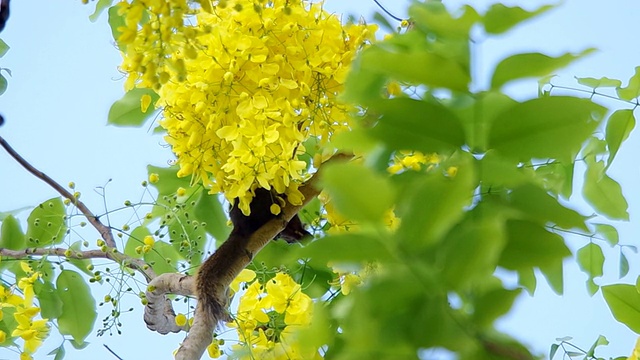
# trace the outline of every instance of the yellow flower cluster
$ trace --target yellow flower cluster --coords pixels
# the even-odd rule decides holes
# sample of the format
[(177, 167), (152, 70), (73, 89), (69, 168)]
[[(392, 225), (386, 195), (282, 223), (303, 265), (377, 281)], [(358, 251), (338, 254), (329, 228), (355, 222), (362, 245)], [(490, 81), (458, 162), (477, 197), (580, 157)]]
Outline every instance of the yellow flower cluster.
[[(18, 295), (3, 286), (0, 286), (0, 321), (4, 318), (5, 314), (12, 314), (16, 324), (11, 333), (11, 337), (19, 337), (25, 342), (19, 359), (32, 359), (32, 354), (35, 353), (49, 333), (48, 319), (34, 319), (40, 312), (40, 308), (33, 306), (34, 292), (34, 284), (40, 276), (39, 272), (34, 272), (32, 268), (25, 262), (21, 262), (20, 265), (26, 276), (18, 280), (18, 288), (22, 291), (23, 296)], [(5, 332), (0, 330), (0, 343), (5, 342), (7, 335)], [(5, 324), (15, 323), (13, 322), (7, 322)]]
[(297, 339), (297, 331), (310, 324), (313, 308), (313, 303), (310, 297), (303, 293), (300, 284), (296, 283), (290, 276), (284, 273), (278, 273), (271, 279), (262, 282), (255, 280), (256, 276), (255, 272), (245, 269), (232, 284), (232, 290), (237, 291), (240, 283), (244, 281), (246, 289), (240, 299), (236, 317), (233, 323), (228, 324), (236, 328), (240, 343), (231, 347), (240, 354), (240, 359), (255, 359), (259, 358), (280, 359), (311, 359), (320, 358), (317, 351), (301, 348)]
[(418, 171), (422, 169), (426, 166), (427, 171), (440, 163), (442, 159), (439, 155), (434, 153), (426, 155), (417, 151), (402, 151), (395, 154), (394, 158), (392, 159), (392, 163), (387, 169), (389, 173), (396, 174), (406, 170)]
[(186, 74), (183, 60), (171, 55), (178, 53), (195, 58), (196, 50), (187, 38), (195, 33), (185, 26), (185, 17), (192, 15), (195, 11), (190, 8), (186, 0), (133, 0), (129, 2), (123, 0), (117, 4), (118, 8), (118, 14), (124, 18), (124, 25), (117, 28), (120, 33), (118, 43), (122, 52), (126, 54), (121, 68), (129, 75), (125, 87), (130, 90), (134, 85), (155, 89), (159, 89), (163, 83), (167, 82), (172, 75), (184, 79)]
[[(299, 158), (307, 151), (303, 143), (312, 137), (324, 145), (335, 133), (350, 129), (350, 107), (337, 101), (350, 65), (357, 51), (374, 38), (375, 26), (360, 24), (343, 25), (338, 17), (325, 11), (321, 4), (300, 0), (220, 0), (208, 11), (200, 11), (190, 20), (194, 25), (176, 26), (177, 19), (171, 23), (173, 31), (163, 39), (160, 49), (155, 48), (159, 41), (146, 40), (164, 36), (163, 21), (155, 22), (165, 15), (155, 15), (135, 34), (123, 31), (119, 41), (130, 43), (123, 51), (125, 58), (122, 68), (129, 75), (127, 86), (152, 87), (161, 95), (157, 105), (163, 107), (164, 118), (160, 123), (168, 132), (166, 139), (177, 156), (180, 167), (179, 176), (192, 176), (193, 181), (200, 181), (213, 192), (223, 192), (228, 199), (240, 198), (239, 206), (246, 215), (249, 211), (249, 204), (256, 188), (274, 189), (279, 194), (284, 194), (290, 203), (300, 204), (303, 198), (297, 187), (307, 176), (307, 164)], [(153, 1), (133, 0), (131, 4), (121, 5), (122, 13), (133, 20), (125, 28), (134, 32), (133, 22), (140, 17), (129, 13), (141, 3), (149, 4)], [(163, 1), (171, 10), (169, 17), (187, 13), (180, 0)]]

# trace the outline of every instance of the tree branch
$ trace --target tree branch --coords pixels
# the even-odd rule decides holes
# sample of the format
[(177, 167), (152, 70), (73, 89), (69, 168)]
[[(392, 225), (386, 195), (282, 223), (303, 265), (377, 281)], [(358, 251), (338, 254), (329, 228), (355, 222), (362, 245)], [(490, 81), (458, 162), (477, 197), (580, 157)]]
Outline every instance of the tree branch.
[(105, 252), (98, 249), (81, 251), (77, 251), (65, 248), (29, 248), (22, 250), (13, 250), (4, 248), (0, 248), (0, 256), (5, 256), (17, 259), (24, 258), (30, 256), (56, 256), (71, 259), (89, 259), (102, 258), (112, 260), (120, 264), (139, 271), (149, 281), (157, 277), (155, 272), (143, 261), (118, 252), (110, 251)]
[(110, 228), (101, 223), (98, 217), (89, 210), (84, 203), (75, 197), (67, 190), (47, 175), (33, 166), (12, 148), (5, 139), (0, 136), (0, 144), (7, 152), (12, 157), (29, 172), (46, 183), (64, 197), (70, 200), (82, 213), (93, 227), (98, 231), (108, 247), (116, 248), (116, 244)]

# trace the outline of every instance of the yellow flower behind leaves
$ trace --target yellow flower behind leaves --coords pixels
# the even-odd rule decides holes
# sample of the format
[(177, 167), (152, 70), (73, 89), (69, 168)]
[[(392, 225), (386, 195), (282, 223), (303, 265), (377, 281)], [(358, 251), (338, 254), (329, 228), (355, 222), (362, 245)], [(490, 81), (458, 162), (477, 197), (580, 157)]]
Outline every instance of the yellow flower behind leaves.
[(632, 353), (627, 359), (628, 360), (639, 360), (640, 358), (640, 338), (638, 338), (638, 339)]
[[(263, 187), (285, 195), (291, 204), (300, 204), (303, 199), (297, 187), (308, 178), (307, 165), (300, 157), (307, 152), (303, 144), (309, 138), (317, 138), (321, 145), (327, 143), (334, 134), (351, 129), (349, 113), (354, 109), (336, 100), (352, 61), (358, 50), (374, 38), (375, 26), (360, 24), (343, 25), (338, 17), (325, 11), (322, 4), (299, 0), (274, 0), (270, 1), (230, 0), (204, 11), (189, 9), (183, 0), (148, 2), (149, 21), (142, 23), (138, 1), (119, 3), (119, 13), (126, 17), (119, 41), (125, 57), (121, 69), (128, 74), (127, 86), (154, 88), (160, 96), (157, 105), (163, 107), (164, 118), (159, 124), (167, 130), (166, 141), (171, 145), (180, 166), (179, 176), (189, 176), (214, 192), (223, 192), (228, 199), (239, 198), (239, 208), (248, 215), (252, 189)], [(194, 14), (188, 23), (181, 17)]]

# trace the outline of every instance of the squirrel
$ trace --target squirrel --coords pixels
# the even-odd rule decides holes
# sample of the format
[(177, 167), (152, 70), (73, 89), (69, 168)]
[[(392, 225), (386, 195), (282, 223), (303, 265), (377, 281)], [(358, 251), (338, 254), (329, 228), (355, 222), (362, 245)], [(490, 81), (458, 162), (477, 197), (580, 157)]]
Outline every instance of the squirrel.
[[(238, 199), (235, 200), (229, 212), (229, 216), (233, 226), (231, 233), (221, 246), (208, 258), (202, 264), (197, 274), (196, 281), (196, 293), (207, 315), (211, 317), (212, 323), (216, 324), (221, 320), (230, 320), (226, 312), (227, 298), (221, 299), (217, 294), (226, 294), (226, 291), (220, 291), (221, 279), (229, 276), (230, 264), (233, 260), (246, 255), (250, 260), (254, 255), (245, 249), (252, 234), (265, 224), (278, 216), (271, 213), (270, 208), (274, 201), (274, 196), (270, 191), (263, 188), (258, 188), (254, 191), (255, 195), (250, 204), (250, 214), (246, 217), (238, 207)], [(290, 244), (311, 236), (305, 229), (297, 213), (289, 222), (286, 227), (276, 238), (282, 238)]]

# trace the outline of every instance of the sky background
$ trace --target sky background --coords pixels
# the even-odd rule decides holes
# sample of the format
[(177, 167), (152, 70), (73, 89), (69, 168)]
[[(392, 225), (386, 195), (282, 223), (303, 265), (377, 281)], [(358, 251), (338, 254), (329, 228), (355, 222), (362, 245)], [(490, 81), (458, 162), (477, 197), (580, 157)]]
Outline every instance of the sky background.
[[(12, 2), (11, 17), (0, 37), (12, 47), (0, 61), (0, 67), (12, 70), (7, 92), (0, 97), (0, 111), (7, 120), (0, 133), (12, 146), (35, 166), (62, 184), (74, 180), (86, 204), (98, 214), (104, 210), (103, 198), (93, 190), (113, 179), (107, 187), (106, 206), (112, 209), (120, 206), (126, 199), (138, 199), (143, 191), (139, 183), (146, 178), (146, 164), (165, 166), (172, 156), (160, 137), (151, 135), (149, 129), (126, 129), (106, 126), (107, 113), (111, 104), (123, 95), (123, 79), (117, 68), (121, 59), (113, 44), (105, 13), (93, 24), (88, 19), (95, 4), (82, 5), (80, 1), (45, 1), (21, 0)], [(573, 84), (573, 76), (608, 77), (626, 81), (640, 64), (640, 47), (637, 40), (640, 33), (640, 3), (634, 0), (622, 0), (607, 2), (592, 0), (566, 0), (556, 9), (502, 36), (478, 42), (473, 51), (478, 58), (474, 90), (485, 88), (492, 68), (498, 60), (513, 53), (539, 51), (553, 56), (595, 47), (600, 50), (559, 73), (558, 83)], [(637, 335), (613, 320), (600, 293), (590, 299), (584, 284), (585, 277), (572, 262), (565, 266), (565, 296), (556, 296), (541, 278), (535, 297), (521, 296), (512, 314), (499, 322), (499, 328), (512, 334), (541, 354), (548, 354), (549, 347), (557, 337), (572, 336), (576, 345), (586, 348), (602, 333), (612, 344), (598, 354), (603, 357), (625, 355), (633, 348)], [(123, 316), (123, 336), (88, 337), (90, 345), (80, 352), (67, 347), (67, 359), (116, 359), (102, 345), (107, 345), (123, 359), (151, 358), (169, 359), (184, 335), (164, 336), (148, 331), (142, 320), (142, 307), (137, 299), (130, 297), (134, 312)], [(621, 244), (639, 245), (640, 189), (637, 185), (640, 174), (640, 136), (636, 130), (621, 150), (610, 171), (613, 178), (621, 182), (630, 207), (631, 222), (615, 224), (620, 232)], [(0, 151), (0, 212), (36, 205), (59, 194), (26, 172), (7, 155)], [(326, 0), (325, 8), (332, 12), (358, 15), (370, 20), (376, 7), (372, 0)], [(600, 285), (617, 281), (618, 248), (606, 251), (605, 278), (595, 280)], [(507, 88), (511, 95), (520, 99), (536, 97), (537, 83), (525, 80)], [(379, 0), (396, 16), (405, 17), (409, 0)], [(52, 335), (36, 355), (35, 359), (47, 359), (46, 354), (63, 341), (59, 336)], [(640, 271), (639, 255), (629, 253), (632, 271), (623, 281), (633, 284)], [(577, 195), (571, 201), (584, 215), (592, 212)], [(588, 239), (570, 237), (569, 244), (573, 251), (586, 244)], [(544, 1), (504, 1), (532, 9)], [(0, 359), (16, 359), (16, 353), (0, 348)], [(100, 299), (109, 290), (105, 287), (93, 287), (96, 298)], [(80, 233), (91, 242), (95, 241), (98, 234), (90, 230)], [(110, 307), (99, 308), (97, 324), (106, 316)], [(468, 1), (479, 9), (487, 8), (488, 1)], [(615, 108), (627, 105), (615, 102), (602, 102)], [(463, 1), (444, 1), (453, 8)], [(19, 215), (26, 220), (28, 210)]]

